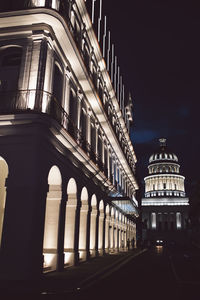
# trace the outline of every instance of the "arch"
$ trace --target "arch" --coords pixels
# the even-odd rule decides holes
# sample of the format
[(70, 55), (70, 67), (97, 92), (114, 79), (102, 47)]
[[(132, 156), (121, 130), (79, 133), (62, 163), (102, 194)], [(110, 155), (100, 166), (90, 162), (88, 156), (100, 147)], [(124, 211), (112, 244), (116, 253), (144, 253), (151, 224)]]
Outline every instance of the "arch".
[(8, 66), (18, 65), (21, 61), (21, 57), (23, 49), (22, 46), (18, 45), (5, 45), (0, 48), (0, 63), (1, 67)]
[(111, 211), (111, 215), (113, 218), (114, 214), (114, 208), (112, 206)]
[(44, 233), (43, 247), (44, 261), (44, 271), (55, 270), (57, 266), (57, 258), (58, 236), (59, 217), (60, 201), (61, 203), (62, 189), (61, 187), (62, 183), (62, 177), (60, 171), (58, 167), (54, 165), (51, 168), (48, 175), (49, 192), (47, 193), (46, 206), (45, 216)]
[(68, 183), (67, 188), (67, 194), (76, 194), (77, 192), (77, 186), (76, 182), (74, 178), (71, 178)]
[(99, 204), (99, 209), (101, 212), (104, 208), (104, 203), (102, 199)]
[(0, 156), (0, 246), (1, 244), (2, 235), (3, 227), (4, 215), (6, 200), (6, 189), (5, 182), (6, 184), (6, 179), (8, 176), (9, 171), (7, 162), (5, 161), (3, 157)]
[(83, 187), (82, 191), (81, 192), (81, 201), (86, 200), (88, 200), (88, 192), (86, 187)]
[(96, 195), (93, 195), (91, 199), (91, 207), (94, 208), (97, 206), (97, 200)]
[(62, 181), (62, 179), (60, 171), (58, 167), (54, 165), (55, 166), (52, 166), (49, 172), (48, 179), (48, 184), (51, 185), (61, 185)]
[(77, 201), (77, 184), (74, 178), (70, 178), (67, 185), (67, 193), (66, 210), (65, 223), (64, 244), (64, 253), (65, 257), (64, 260), (65, 266), (74, 265), (75, 261), (75, 236), (77, 217), (76, 219)]
[(82, 260), (86, 260), (87, 256), (86, 247), (87, 249), (87, 231), (88, 205), (88, 192), (85, 186), (82, 190), (81, 193), (81, 205), (80, 214), (79, 233), (79, 258)]
[(106, 214), (107, 215), (109, 216), (110, 210), (110, 206), (108, 205), (106, 205), (106, 210), (105, 208)]
[(98, 237), (98, 250), (100, 255), (103, 255), (104, 239), (104, 203), (102, 199), (99, 204), (99, 220)]

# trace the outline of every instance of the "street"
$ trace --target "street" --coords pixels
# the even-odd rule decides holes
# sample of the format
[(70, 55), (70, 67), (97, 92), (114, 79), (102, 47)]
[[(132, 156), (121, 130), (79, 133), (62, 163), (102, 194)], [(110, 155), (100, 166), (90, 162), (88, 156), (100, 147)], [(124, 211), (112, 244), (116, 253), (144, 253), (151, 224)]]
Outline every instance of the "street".
[[(130, 299), (168, 299), (172, 300), (183, 299), (187, 299), (194, 300), (199, 299), (197, 292), (200, 286), (199, 260), (200, 260), (199, 250), (193, 249), (166, 249), (162, 247), (154, 247), (130, 261), (119, 270), (104, 278), (85, 290), (79, 290), (79, 299)], [(196, 267), (194, 272), (195, 265)]]

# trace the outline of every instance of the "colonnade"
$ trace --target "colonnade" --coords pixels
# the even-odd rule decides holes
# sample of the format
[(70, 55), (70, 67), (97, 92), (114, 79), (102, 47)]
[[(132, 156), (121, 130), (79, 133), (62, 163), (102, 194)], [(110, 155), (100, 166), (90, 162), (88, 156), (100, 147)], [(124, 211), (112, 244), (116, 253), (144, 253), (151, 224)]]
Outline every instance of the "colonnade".
[(145, 184), (145, 192), (153, 191), (172, 190), (183, 191), (184, 193), (184, 177), (180, 175), (174, 176), (173, 174), (172, 176), (168, 175), (159, 175), (155, 175), (152, 177), (146, 177)]
[[(136, 239), (136, 227), (135, 223), (116, 207), (106, 203), (106, 199), (101, 199), (94, 193), (90, 193), (86, 187), (79, 187), (75, 178), (70, 178), (67, 183), (67, 188), (65, 192), (63, 189), (63, 179), (59, 168), (55, 165), (51, 167), (48, 176), (48, 190), (45, 205), (43, 236), (43, 272), (55, 270), (60, 266), (60, 260), (63, 268), (77, 264), (78, 262), (85, 261), (90, 258), (120, 251), (127, 251), (127, 239)], [(1, 241), (4, 213), (4, 209), (6, 202), (6, 180), (9, 171), (6, 161), (0, 157), (0, 165), (1, 169), (0, 182), (0, 241)], [(64, 222), (60, 216), (63, 215), (63, 206), (64, 208)], [(63, 259), (59, 259), (62, 255)]]
[[(91, 257), (102, 255), (106, 253), (110, 253), (127, 250), (127, 239), (136, 239), (136, 230), (134, 222), (128, 218), (116, 208), (106, 204), (104, 200), (98, 201), (97, 197), (94, 193), (90, 198), (86, 187), (83, 187), (79, 199), (77, 191), (77, 184), (74, 178), (72, 178), (68, 181), (66, 196), (66, 208), (64, 230), (64, 265), (69, 266), (74, 265), (77, 261), (84, 261)], [(43, 251), (44, 255), (44, 271), (56, 269), (57, 261), (56, 243), (58, 239), (59, 210), (61, 199), (62, 188), (61, 187), (61, 176), (59, 170), (55, 165), (50, 171), (48, 180), (49, 186), (49, 191), (47, 195), (46, 208), (44, 239)]]
[(159, 213), (152, 212), (150, 218), (150, 227), (151, 229), (166, 230), (172, 230), (176, 229), (179, 230), (184, 228), (185, 226), (184, 221), (184, 217), (182, 213), (180, 212), (172, 212), (166, 213), (168, 212), (163, 213), (159, 212)]

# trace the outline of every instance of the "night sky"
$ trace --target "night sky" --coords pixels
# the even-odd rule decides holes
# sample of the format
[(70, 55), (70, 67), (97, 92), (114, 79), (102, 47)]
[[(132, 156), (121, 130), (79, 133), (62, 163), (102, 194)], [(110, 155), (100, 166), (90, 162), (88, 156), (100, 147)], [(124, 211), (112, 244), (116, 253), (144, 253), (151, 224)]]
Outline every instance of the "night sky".
[[(191, 186), (199, 177), (200, 154), (199, 121), (200, 77), (200, 26), (199, 7), (190, 1), (186, 5), (181, 1), (126, 0), (120, 1), (103, 0), (103, 12), (108, 18), (108, 28), (111, 32), (112, 43), (114, 43), (119, 64), (126, 88), (132, 93), (134, 108), (134, 123), (132, 135), (132, 140), (138, 161), (137, 170), (141, 180), (147, 173), (148, 158), (159, 145), (158, 140), (161, 136), (167, 138), (167, 144), (172, 151), (177, 154), (181, 167), (181, 172), (186, 178), (186, 192), (190, 193)], [(98, 8), (98, 0), (96, 5)]]

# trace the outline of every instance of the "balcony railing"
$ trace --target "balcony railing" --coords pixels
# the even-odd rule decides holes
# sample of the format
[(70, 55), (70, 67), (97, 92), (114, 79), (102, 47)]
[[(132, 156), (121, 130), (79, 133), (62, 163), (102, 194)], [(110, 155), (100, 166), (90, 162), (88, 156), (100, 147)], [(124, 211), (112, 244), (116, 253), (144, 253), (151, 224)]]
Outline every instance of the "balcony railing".
[(49, 115), (59, 123), (70, 135), (77, 143), (87, 154), (90, 158), (99, 168), (105, 175), (107, 178), (108, 174), (108, 171), (102, 160), (98, 154), (94, 152), (91, 146), (85, 138), (81, 131), (77, 127), (76, 125), (59, 103), (53, 95), (47, 92), (38, 90), (22, 90), (18, 91), (14, 91), (0, 92), (0, 114), (13, 114), (25, 112), (27, 113), (30, 112), (44, 113)]

